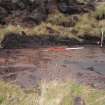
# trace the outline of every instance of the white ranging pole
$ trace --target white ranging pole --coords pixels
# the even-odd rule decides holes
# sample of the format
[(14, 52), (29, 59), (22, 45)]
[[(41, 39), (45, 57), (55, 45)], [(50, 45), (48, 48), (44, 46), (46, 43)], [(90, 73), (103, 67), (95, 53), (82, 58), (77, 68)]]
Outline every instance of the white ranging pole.
[(104, 36), (104, 32), (102, 28), (101, 33), (101, 47), (103, 47)]

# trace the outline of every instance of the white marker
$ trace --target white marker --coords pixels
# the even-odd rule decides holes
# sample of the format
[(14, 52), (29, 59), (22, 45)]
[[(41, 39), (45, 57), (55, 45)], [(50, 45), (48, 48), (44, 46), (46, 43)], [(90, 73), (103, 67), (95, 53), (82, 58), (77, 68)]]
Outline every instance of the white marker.
[(77, 50), (84, 49), (84, 47), (76, 47), (72, 48), (65, 48), (65, 50)]

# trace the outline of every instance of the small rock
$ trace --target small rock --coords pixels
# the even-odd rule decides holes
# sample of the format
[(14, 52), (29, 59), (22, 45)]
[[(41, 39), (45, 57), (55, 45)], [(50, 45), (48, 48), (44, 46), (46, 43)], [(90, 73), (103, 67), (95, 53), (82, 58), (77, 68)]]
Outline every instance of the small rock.
[(75, 97), (74, 101), (74, 105), (86, 105), (84, 101), (81, 97)]
[(91, 71), (95, 71), (94, 68), (95, 67), (88, 67), (87, 69)]

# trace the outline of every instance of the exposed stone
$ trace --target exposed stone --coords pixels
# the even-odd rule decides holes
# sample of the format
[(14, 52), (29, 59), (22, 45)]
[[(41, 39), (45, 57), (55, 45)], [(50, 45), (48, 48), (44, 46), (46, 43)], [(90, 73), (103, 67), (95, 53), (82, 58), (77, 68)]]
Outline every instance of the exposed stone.
[(75, 97), (74, 101), (74, 105), (86, 105), (84, 101), (81, 97)]

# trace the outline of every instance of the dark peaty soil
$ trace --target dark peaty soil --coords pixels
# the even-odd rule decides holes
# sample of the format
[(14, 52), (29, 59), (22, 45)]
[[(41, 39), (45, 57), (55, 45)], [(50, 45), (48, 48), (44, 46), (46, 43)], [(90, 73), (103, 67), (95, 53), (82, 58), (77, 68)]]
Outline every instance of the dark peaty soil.
[[(38, 84), (41, 80), (51, 81), (52, 80), (57, 80), (61, 81), (72, 80), (76, 81), (77, 83), (81, 83), (92, 86), (92, 87), (100, 89), (105, 89), (105, 74), (104, 69), (102, 73), (100, 67), (98, 71), (96, 64), (99, 68), (99, 65), (104, 68), (105, 56), (104, 58), (105, 54), (104, 53), (105, 49), (101, 50), (100, 48), (90, 47), (89, 48), (85, 47), (87, 48), (81, 50), (59, 51), (60, 50), (52, 51), (46, 51), (46, 49), (13, 49), (15, 50), (9, 49), (4, 49), (6, 50), (1, 49), (0, 54), (0, 79), (6, 81), (17, 84), (24, 88), (29, 88), (33, 87)], [(92, 66), (94, 69), (91, 70)]]

